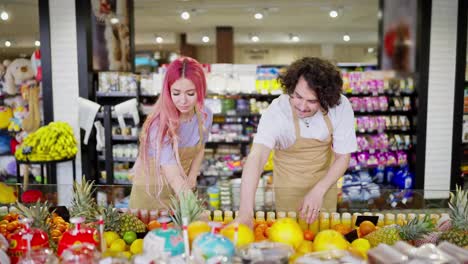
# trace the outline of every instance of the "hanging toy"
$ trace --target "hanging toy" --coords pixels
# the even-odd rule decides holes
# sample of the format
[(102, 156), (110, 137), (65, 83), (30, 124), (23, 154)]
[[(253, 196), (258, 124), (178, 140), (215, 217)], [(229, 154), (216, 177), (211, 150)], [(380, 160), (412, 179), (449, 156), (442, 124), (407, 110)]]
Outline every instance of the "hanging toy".
[(10, 246), (8, 250), (8, 254), (10, 257), (12, 264), (16, 264), (21, 257), (25, 256), (28, 251), (45, 248), (49, 248), (49, 241), (47, 233), (45, 231), (35, 228), (30, 228), (33, 221), (31, 218), (24, 218), (19, 221), (24, 224), (26, 227), (12, 234), (9, 238), (9, 242)]
[(70, 223), (74, 224), (74, 228), (65, 232), (62, 237), (59, 243), (57, 252), (60, 257), (62, 255), (63, 251), (71, 247), (76, 244), (87, 243), (91, 244), (96, 248), (100, 246), (99, 235), (97, 230), (93, 228), (82, 227), (82, 223), (86, 220), (82, 217), (75, 217), (70, 219)]

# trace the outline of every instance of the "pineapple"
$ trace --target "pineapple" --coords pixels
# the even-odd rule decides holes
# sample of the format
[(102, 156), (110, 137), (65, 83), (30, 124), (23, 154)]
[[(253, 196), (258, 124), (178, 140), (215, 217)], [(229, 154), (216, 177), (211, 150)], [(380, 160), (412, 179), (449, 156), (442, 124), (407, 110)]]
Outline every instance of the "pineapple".
[(93, 181), (88, 183), (84, 177), (81, 184), (77, 182), (74, 183), (74, 190), (71, 207), (70, 208), (70, 217), (85, 217), (85, 223), (94, 222), (100, 213), (100, 211), (93, 197)]
[(103, 215), (104, 223), (104, 230), (107, 231), (115, 231), (119, 229), (119, 227), (121, 215), (116, 209), (111, 206), (113, 205), (108, 205), (110, 206), (102, 207), (100, 210), (102, 217)]
[(465, 247), (468, 246), (468, 192), (457, 185), (455, 194), (451, 193), (449, 203), (448, 203), (450, 211), (451, 225), (451, 229), (443, 233), (440, 237), (440, 241), (446, 241), (454, 244), (461, 247)]
[(43, 203), (39, 202), (39, 201), (29, 207), (28, 207), (19, 202), (16, 203), (16, 208), (18, 209), (18, 213), (26, 218), (29, 218), (33, 220), (31, 227), (37, 228), (42, 230), (46, 232), (48, 236), (50, 245), (54, 250), (57, 246), (51, 235), (52, 227), (51, 222), (52, 214), (49, 212), (50, 206), (47, 201)]
[(139, 233), (146, 232), (146, 226), (139, 218), (132, 214), (127, 213), (123, 213), (120, 217), (118, 225), (119, 227), (117, 230), (120, 236), (123, 237), (124, 233), (128, 231), (134, 231), (135, 233)]
[(375, 231), (363, 237), (370, 242), (371, 246), (374, 247), (381, 243), (392, 245), (400, 240), (410, 241), (414, 241), (419, 239), (423, 236), (431, 232), (434, 228), (434, 224), (432, 220), (427, 215), (422, 221), (417, 218), (412, 219), (408, 224), (402, 226), (394, 225), (386, 226)]
[(171, 203), (170, 208), (173, 213), (171, 217), (175, 224), (182, 228), (182, 217), (188, 217), (188, 223), (198, 220), (199, 216), (203, 213), (205, 209), (203, 206), (203, 200), (197, 198), (197, 194), (189, 190), (180, 193), (178, 197), (171, 196)]

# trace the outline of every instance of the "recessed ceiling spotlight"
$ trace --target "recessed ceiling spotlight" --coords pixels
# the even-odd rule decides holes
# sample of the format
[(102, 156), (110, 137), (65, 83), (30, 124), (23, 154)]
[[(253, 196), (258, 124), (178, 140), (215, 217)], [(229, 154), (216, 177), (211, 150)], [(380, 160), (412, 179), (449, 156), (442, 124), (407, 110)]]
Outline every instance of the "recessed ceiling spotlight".
[(259, 20), (263, 19), (264, 15), (262, 13), (258, 12), (254, 14), (254, 18), (258, 20)]
[(119, 19), (115, 17), (112, 17), (110, 20), (111, 24), (115, 24), (119, 23)]
[(9, 15), (8, 12), (4, 11), (3, 10), (0, 14), (0, 18), (4, 21), (8, 20), (9, 19)]
[(368, 53), (373, 53), (375, 49), (373, 47), (369, 47), (367, 50)]
[(190, 19), (190, 13), (186, 11), (184, 11), (180, 14), (182, 15), (180, 15), (183, 20), (187, 20)]
[(4, 42), (4, 45), (7, 47), (9, 47), (13, 44), (11, 42), (7, 40), (7, 41)]
[(350, 41), (350, 36), (347, 34), (346, 33), (343, 37), (343, 40), (346, 42)]
[(163, 38), (159, 36), (158, 35), (155, 39), (156, 43), (160, 43), (159, 44), (163, 42)]
[(338, 17), (338, 12), (336, 10), (332, 10), (329, 12), (329, 16), (332, 18), (334, 18)]
[(40, 46), (40, 41), (38, 40), (37, 39), (34, 43), (35, 46), (38, 47)]
[(300, 40), (299, 36), (295, 35), (292, 35), (290, 39), (291, 39), (291, 41), (295, 42), (299, 42)]
[(251, 41), (254, 42), (258, 42), (260, 40), (258, 36), (257, 35), (253, 35), (251, 38)]
[(203, 36), (202, 38), (202, 42), (207, 43), (211, 40), (210, 39), (208, 36)]

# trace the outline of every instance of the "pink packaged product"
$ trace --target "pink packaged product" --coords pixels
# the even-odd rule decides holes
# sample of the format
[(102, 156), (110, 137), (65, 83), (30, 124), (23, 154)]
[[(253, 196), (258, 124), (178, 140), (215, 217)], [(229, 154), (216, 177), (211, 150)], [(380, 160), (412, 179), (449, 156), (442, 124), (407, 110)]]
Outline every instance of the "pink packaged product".
[(374, 136), (376, 135), (368, 137), (368, 148), (370, 151), (374, 151), (378, 149), (379, 147), (378, 148), (379, 143), (379, 139), (378, 136)]
[(369, 144), (365, 136), (358, 136), (357, 139), (358, 150), (360, 151), (364, 151), (369, 149)]
[(379, 116), (375, 119), (377, 119), (377, 131), (382, 132), (386, 130), (387, 128), (387, 121), (385, 116)]
[(380, 96), (379, 98), (378, 96), (378, 101), (379, 107), (381, 111), (387, 111), (388, 109), (388, 98), (385, 96)]
[(397, 165), (397, 157), (395, 152), (391, 151), (386, 153), (387, 163), (388, 166), (393, 166)]
[(357, 154), (357, 161), (360, 166), (367, 166), (369, 158), (369, 153), (367, 152), (361, 152)]
[(377, 90), (379, 94), (383, 94), (385, 92), (384, 87), (384, 80), (382, 79), (378, 79), (377, 81), (376, 79), (376, 84)]
[(369, 154), (367, 162), (367, 166), (368, 168), (372, 168), (377, 167), (378, 163), (377, 155), (375, 154)]
[(402, 166), (408, 164), (408, 159), (407, 154), (403, 151), (398, 151), (397, 154), (397, 161), (398, 165)]
[(376, 154), (377, 160), (378, 167), (379, 166), (386, 166), (387, 164), (387, 157), (385, 152), (380, 152)]
[(369, 120), (368, 129), (369, 132), (377, 131), (378, 127), (378, 117), (369, 117), (368, 120)]
[(357, 97), (353, 97), (349, 98), (349, 100), (352, 106), (353, 111), (361, 111), (361, 99)]
[(357, 125), (357, 129), (359, 132), (363, 132), (367, 131), (368, 117), (358, 117), (356, 121)]
[(366, 111), (368, 112), (372, 112), (374, 111), (372, 101), (372, 97), (365, 97), (362, 99), (362, 103), (364, 106)]
[(367, 84), (368, 92), (374, 95), (377, 95), (378, 93), (376, 80), (372, 79), (368, 79), (370, 80), (367, 80)]
[(373, 111), (382, 111), (381, 104), (380, 106), (380, 101), (379, 97), (369, 97), (371, 98), (371, 102)]
[(378, 138), (378, 143), (377, 148), (381, 150), (385, 150), (389, 148), (389, 142), (388, 135), (384, 133), (382, 133), (377, 136)]

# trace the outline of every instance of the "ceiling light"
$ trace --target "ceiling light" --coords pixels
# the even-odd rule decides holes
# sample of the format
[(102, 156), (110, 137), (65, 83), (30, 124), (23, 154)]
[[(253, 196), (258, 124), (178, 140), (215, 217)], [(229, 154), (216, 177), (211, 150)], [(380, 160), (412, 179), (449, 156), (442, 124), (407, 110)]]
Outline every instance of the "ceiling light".
[(343, 40), (347, 42), (350, 41), (350, 36), (347, 34), (346, 33), (343, 37)]
[(183, 20), (187, 20), (190, 19), (190, 13), (186, 11), (184, 11), (180, 14), (182, 15), (180, 15)]
[(40, 46), (40, 41), (38, 40), (37, 39), (34, 43), (35, 46), (38, 47)]
[(163, 42), (163, 38), (159, 36), (157, 36), (155, 40), (158, 44), (159, 42), (159, 44)]
[(257, 35), (253, 35), (251, 38), (251, 41), (254, 42), (258, 42), (259, 41), (259, 37)]
[(202, 38), (202, 42), (207, 43), (211, 40), (210, 39), (208, 36), (203, 36)]
[(368, 53), (373, 53), (375, 49), (372, 47), (370, 47), (367, 49)]
[(9, 15), (6, 11), (2, 11), (0, 14), (0, 18), (5, 21), (9, 19)]
[(262, 13), (258, 12), (254, 14), (254, 18), (258, 20), (264, 19), (262, 18), (264, 17)]
[(11, 42), (7, 40), (7, 41), (4, 42), (4, 44), (6, 47), (10, 47), (12, 43)]
[(338, 12), (336, 10), (332, 10), (329, 12), (329, 16), (332, 18), (334, 18), (338, 17)]
[(111, 24), (115, 24), (119, 23), (119, 19), (115, 17), (112, 17), (110, 20)]
[(295, 35), (293, 35), (292, 37), (291, 35), (291, 39), (290, 37), (291, 41), (295, 42), (299, 42), (300, 40), (299, 36)]

